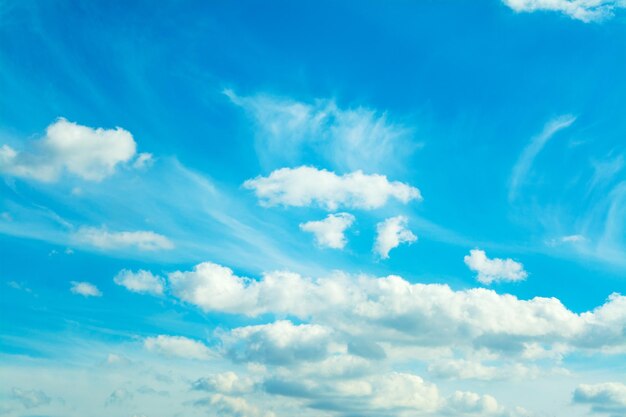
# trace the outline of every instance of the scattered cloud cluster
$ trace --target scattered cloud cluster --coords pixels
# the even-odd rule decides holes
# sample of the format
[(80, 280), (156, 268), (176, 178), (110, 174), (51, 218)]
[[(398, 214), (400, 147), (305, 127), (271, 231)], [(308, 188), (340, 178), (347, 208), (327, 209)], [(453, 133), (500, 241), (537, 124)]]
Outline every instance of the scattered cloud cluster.
[[(38, 141), (28, 143), (24, 150), (17, 150), (5, 144), (0, 149), (0, 173), (47, 182), (55, 182), (65, 172), (88, 181), (100, 181), (114, 173), (117, 166), (131, 161), (136, 153), (136, 144), (131, 134), (122, 128), (108, 129), (86, 127), (61, 118), (48, 126), (44, 137)], [(150, 154), (140, 154), (136, 163), (142, 166), (146, 165), (151, 158)]]
[(626, 348), (621, 336), (626, 322), (626, 297), (614, 294), (601, 306), (592, 311), (577, 314), (567, 309), (558, 299), (537, 297), (529, 300), (521, 300), (511, 295), (501, 295), (483, 288), (455, 291), (446, 285), (434, 284), (412, 284), (397, 276), (377, 278), (337, 273), (325, 278), (311, 279), (292, 272), (268, 272), (259, 280), (236, 276), (230, 268), (207, 262), (198, 265), (191, 271), (177, 271), (167, 275), (173, 296), (202, 310), (256, 317), (270, 314), (280, 317), (294, 317), (311, 322), (303, 327), (295, 327), (284, 321), (271, 325), (235, 329), (225, 338), (250, 339), (255, 351), (240, 350), (240, 342), (233, 344), (240, 356), (289, 357), (286, 353), (273, 349), (272, 336), (281, 338), (277, 346), (288, 344), (290, 333), (296, 332), (292, 339), (302, 343), (310, 339), (301, 332), (314, 332), (316, 338), (310, 354), (319, 360), (332, 350), (335, 343), (350, 345), (357, 352), (376, 352), (383, 345), (403, 341), (414, 346), (465, 346), (471, 349), (487, 349), (530, 360), (550, 356), (561, 356), (568, 351), (564, 346), (574, 349)]
[(577, 387), (573, 395), (573, 401), (579, 404), (590, 405), (592, 413), (598, 413), (607, 414), (611, 416), (618, 416), (626, 414), (626, 384), (615, 382), (608, 382), (597, 384), (583, 384)]
[(34, 390), (24, 389), (13, 387), (11, 390), (11, 398), (12, 398), (20, 402), (25, 408), (29, 409), (38, 407), (49, 404), (52, 400), (46, 393), (40, 390)]
[(573, 19), (579, 20), (583, 22), (595, 22), (604, 20), (613, 17), (616, 9), (626, 7), (626, 3), (621, 0), (503, 0), (504, 4), (517, 12), (551, 11), (563, 13)]
[(511, 259), (488, 258), (484, 250), (474, 249), (469, 252), (471, 253), (463, 258), (465, 263), (472, 271), (477, 272), (477, 280), (482, 283), (488, 285), (495, 282), (512, 282), (525, 280), (528, 275), (522, 264)]
[(254, 191), (263, 206), (272, 206), (278, 205), (295, 207), (316, 206), (332, 211), (342, 208), (348, 208), (368, 210), (383, 207), (391, 198), (405, 204), (413, 200), (421, 200), (421, 194), (418, 189), (402, 182), (388, 180), (386, 176), (375, 174), (368, 175), (358, 171), (342, 175), (338, 175), (333, 172), (308, 166), (302, 166), (295, 168), (284, 168), (273, 171), (269, 176), (265, 177), (260, 176), (246, 181), (244, 187)]

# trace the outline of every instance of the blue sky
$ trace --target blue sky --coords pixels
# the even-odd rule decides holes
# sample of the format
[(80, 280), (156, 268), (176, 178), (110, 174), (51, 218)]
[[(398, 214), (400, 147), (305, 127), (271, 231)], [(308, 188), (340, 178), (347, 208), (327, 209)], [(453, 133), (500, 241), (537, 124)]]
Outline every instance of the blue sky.
[(0, 416), (250, 416), (626, 416), (626, 245), (626, 5), (620, 0), (488, 0), (484, 1), (392, 2), (258, 2), (68, 2), (2, 1), (0, 9)]

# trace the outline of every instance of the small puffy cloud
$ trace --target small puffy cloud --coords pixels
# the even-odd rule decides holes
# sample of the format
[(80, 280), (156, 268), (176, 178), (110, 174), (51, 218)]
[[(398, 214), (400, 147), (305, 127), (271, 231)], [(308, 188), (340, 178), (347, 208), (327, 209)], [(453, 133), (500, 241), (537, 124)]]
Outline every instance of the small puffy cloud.
[(144, 340), (144, 345), (146, 349), (168, 356), (177, 357), (187, 359), (205, 360), (211, 358), (213, 355), (210, 349), (203, 343), (195, 340), (180, 336), (159, 335), (155, 337), (149, 337)]
[(417, 240), (417, 238), (407, 227), (408, 219), (404, 216), (398, 216), (389, 218), (377, 224), (377, 234), (373, 250), (377, 254), (383, 259), (389, 258), (389, 252), (403, 243), (411, 244)]
[(421, 194), (418, 189), (402, 182), (388, 180), (386, 176), (377, 174), (364, 174), (361, 170), (342, 175), (338, 175), (333, 172), (308, 166), (303, 166), (295, 168), (284, 168), (276, 170), (266, 177), (261, 176), (245, 181), (243, 186), (254, 191), (263, 206), (275, 206), (279, 205), (300, 207), (313, 206), (318, 206), (330, 211), (335, 210), (341, 207), (370, 210), (382, 207), (391, 199), (395, 199), (405, 204), (413, 200), (421, 200)]
[(143, 251), (169, 250), (174, 248), (174, 244), (166, 237), (157, 233), (150, 231), (130, 231), (112, 232), (104, 228), (82, 227), (72, 236), (76, 242), (92, 246), (97, 248), (106, 250), (133, 247)]
[(46, 393), (40, 390), (27, 390), (13, 387), (11, 391), (11, 397), (19, 402), (26, 408), (30, 409), (49, 404), (51, 402), (51, 398), (46, 395)]
[(573, 395), (573, 400), (575, 403), (589, 405), (592, 411), (598, 413), (606, 413), (615, 416), (626, 414), (626, 384), (615, 382), (606, 382), (608, 383), (590, 384), (582, 384), (577, 387)]
[(614, 16), (614, 12), (616, 8), (626, 7), (626, 3), (621, 0), (503, 0), (504, 4), (517, 12), (553, 11), (563, 13), (571, 18), (585, 22), (600, 21)]
[(101, 291), (94, 285), (88, 282), (82, 282), (72, 281), (70, 291), (75, 294), (81, 295), (85, 297), (98, 297), (102, 296)]
[(45, 136), (41, 140), (29, 143), (23, 150), (16, 150), (7, 145), (0, 146), (0, 172), (14, 176), (29, 178), (45, 182), (54, 182), (65, 172), (89, 181), (99, 181), (113, 174), (118, 165), (128, 162), (134, 157), (136, 150), (136, 144), (131, 134), (122, 128), (108, 129), (86, 127), (61, 118), (47, 127)]
[(345, 235), (345, 230), (351, 226), (355, 220), (354, 216), (348, 213), (339, 213), (335, 214), (329, 214), (325, 219), (318, 221), (311, 221), (300, 224), (300, 229), (314, 234), (316, 242), (320, 247), (326, 247), (336, 249), (343, 249), (347, 242)]
[(496, 282), (508, 282), (521, 281), (526, 279), (528, 275), (522, 264), (511, 259), (503, 259), (497, 258), (491, 259), (487, 257), (485, 251), (477, 249), (472, 249), (469, 254), (464, 257), (464, 261), (469, 269), (478, 273), (477, 280), (482, 283), (487, 285)]
[(155, 295), (162, 295), (164, 290), (164, 280), (160, 277), (153, 275), (150, 271), (141, 270), (134, 272), (127, 270), (121, 270), (114, 278), (114, 282), (118, 285), (122, 286), (132, 292), (141, 293), (145, 293)]

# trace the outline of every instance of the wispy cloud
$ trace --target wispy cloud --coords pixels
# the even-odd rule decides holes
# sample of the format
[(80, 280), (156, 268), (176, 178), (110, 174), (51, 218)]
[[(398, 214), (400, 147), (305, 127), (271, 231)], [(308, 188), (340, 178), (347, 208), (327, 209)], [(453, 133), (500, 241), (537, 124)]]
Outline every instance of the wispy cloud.
[(556, 118), (547, 123), (541, 133), (533, 138), (521, 154), (518, 160), (513, 168), (509, 185), (509, 201), (513, 201), (518, 195), (519, 188), (524, 185), (527, 176), (532, 166), (534, 160), (548, 142), (557, 132), (570, 126), (577, 119), (571, 115), (565, 115)]
[(503, 0), (504, 4), (517, 12), (525, 12), (548, 11), (559, 12), (573, 19), (579, 20), (583, 22), (598, 22), (613, 17), (616, 9), (626, 7), (626, 3), (621, 0)]
[(243, 108), (254, 123), (257, 153), (265, 166), (274, 168), (278, 165), (290, 165), (302, 163), (306, 154), (312, 152), (340, 171), (363, 170), (370, 172), (392, 172), (403, 168), (403, 161), (421, 144), (413, 138), (413, 130), (406, 126), (390, 121), (388, 115), (366, 107), (342, 109), (333, 100), (319, 99), (309, 103), (265, 94), (250, 96), (239, 96), (231, 90), (225, 90), (224, 94), (235, 104)]

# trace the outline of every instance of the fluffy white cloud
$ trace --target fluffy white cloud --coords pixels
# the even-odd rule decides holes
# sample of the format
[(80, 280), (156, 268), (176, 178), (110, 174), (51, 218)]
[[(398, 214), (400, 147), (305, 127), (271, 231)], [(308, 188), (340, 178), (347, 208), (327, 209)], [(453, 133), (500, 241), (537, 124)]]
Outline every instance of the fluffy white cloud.
[(389, 218), (377, 224), (377, 234), (373, 250), (383, 259), (389, 258), (389, 253), (391, 249), (398, 247), (401, 243), (406, 243), (410, 244), (416, 241), (417, 237), (407, 228), (408, 219), (404, 216), (398, 216)]
[(86, 282), (80, 282), (72, 281), (70, 291), (75, 294), (81, 295), (85, 297), (98, 297), (102, 296), (101, 291), (94, 285), (90, 283)]
[(473, 271), (477, 272), (477, 280), (482, 283), (487, 285), (494, 282), (511, 281), (521, 281), (526, 279), (528, 274), (524, 269), (522, 264), (511, 259), (503, 259), (497, 258), (491, 259), (487, 257), (485, 251), (477, 249), (470, 250), (470, 254), (464, 257), (465, 264)]
[(307, 103), (266, 95), (259, 95), (247, 97), (238, 96), (230, 89), (224, 93), (237, 105), (243, 108), (254, 123), (257, 154), (264, 165), (292, 165), (300, 163), (306, 153), (313, 152), (323, 158), (332, 166), (340, 170), (345, 171), (367, 168), (372, 170), (389, 172), (402, 166), (402, 162), (420, 145), (412, 136), (412, 130), (406, 127), (389, 121), (386, 115), (364, 107), (340, 109), (333, 100), (317, 100), (311, 103)]
[(240, 394), (250, 392), (254, 386), (254, 381), (248, 377), (242, 377), (231, 371), (220, 373), (209, 376), (210, 377), (201, 378), (192, 383), (193, 390), (214, 392), (226, 394)]
[[(270, 411), (262, 411), (257, 407), (250, 405), (246, 399), (239, 397), (230, 396), (221, 394), (214, 394), (209, 399), (208, 404), (217, 411), (219, 416), (246, 417), (275, 417), (274, 413)], [(202, 401), (199, 405), (203, 405), (206, 403)]]
[(86, 244), (98, 248), (107, 250), (114, 249), (112, 250), (134, 247), (143, 251), (152, 251), (173, 249), (174, 245), (167, 237), (151, 231), (130, 231), (112, 232), (104, 228), (82, 227), (73, 235), (73, 239), (78, 243)]
[(46, 134), (41, 140), (28, 144), (24, 150), (16, 150), (7, 145), (0, 146), (0, 172), (15, 176), (30, 178), (41, 181), (50, 182), (56, 181), (64, 171), (88, 181), (99, 181), (113, 174), (118, 165), (130, 161), (136, 153), (136, 144), (131, 134), (127, 131), (121, 128), (110, 129), (94, 128), (79, 125), (61, 118), (47, 127)]
[(124, 287), (130, 291), (138, 293), (146, 293), (156, 295), (162, 295), (164, 290), (164, 280), (160, 277), (153, 275), (150, 271), (141, 270), (134, 272), (127, 270), (122, 270), (114, 277), (114, 281), (116, 284)]
[(312, 324), (305, 324), (295, 325), (286, 319), (267, 324), (235, 328), (222, 338), (229, 355), (236, 361), (255, 362), (274, 364), (291, 364), (303, 361), (318, 361), (324, 359), (333, 348), (332, 330), (323, 326)]
[[(592, 311), (577, 314), (569, 310), (557, 299), (538, 297), (528, 300), (521, 300), (513, 296), (482, 288), (456, 291), (445, 285), (410, 283), (398, 276), (378, 278), (337, 274), (317, 279), (306, 278), (294, 273), (276, 272), (265, 274), (260, 280), (238, 277), (230, 269), (211, 263), (204, 263), (187, 272), (175, 272), (169, 275), (170, 285), (175, 296), (204, 310), (257, 316), (269, 313), (294, 316), (338, 331), (338, 334), (348, 334), (351, 341), (364, 339), (370, 343), (410, 343), (415, 346), (464, 346), (474, 349), (487, 348), (521, 357), (532, 343), (540, 343), (543, 350), (549, 351), (558, 347), (559, 352), (566, 353), (563, 344), (585, 349), (593, 349), (605, 346), (626, 347), (623, 337), (623, 329), (626, 324), (626, 297), (616, 294), (612, 295), (605, 304)], [(259, 335), (265, 334), (257, 328)]]
[(354, 216), (348, 213), (338, 213), (336, 214), (329, 214), (325, 219), (318, 221), (311, 221), (300, 224), (300, 229), (304, 231), (313, 233), (317, 244), (321, 247), (326, 247), (336, 249), (343, 249), (347, 242), (345, 235), (345, 230), (351, 226), (355, 220)]
[(386, 176), (375, 174), (368, 175), (358, 171), (342, 175), (338, 175), (333, 172), (308, 166), (302, 166), (295, 168), (284, 168), (273, 171), (268, 177), (259, 177), (245, 181), (243, 186), (254, 191), (262, 205), (269, 206), (279, 205), (300, 207), (316, 205), (330, 211), (343, 207), (369, 210), (382, 207), (392, 198), (404, 203), (414, 200), (421, 200), (421, 195), (418, 189), (402, 182), (388, 180)]
[(606, 413), (615, 416), (621, 415), (626, 412), (626, 384), (615, 382), (607, 382), (609, 383), (591, 384), (582, 384), (578, 386), (574, 392), (573, 401), (577, 403), (590, 405), (593, 412), (602, 413)]
[(584, 22), (599, 21), (613, 16), (615, 9), (626, 7), (626, 3), (621, 0), (503, 0), (504, 4), (517, 12), (551, 11), (560, 12), (570, 17)]
[(212, 357), (213, 355), (210, 349), (203, 343), (195, 340), (180, 336), (159, 335), (155, 337), (149, 337), (144, 340), (144, 345), (148, 350), (169, 356), (178, 357), (186, 359), (206, 360)]

